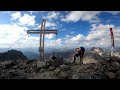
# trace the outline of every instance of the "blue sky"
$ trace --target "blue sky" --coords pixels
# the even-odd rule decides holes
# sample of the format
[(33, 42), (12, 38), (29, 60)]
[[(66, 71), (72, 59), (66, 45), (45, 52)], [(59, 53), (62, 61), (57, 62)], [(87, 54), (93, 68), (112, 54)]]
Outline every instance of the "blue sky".
[[(35, 35), (25, 35), (27, 34), (27, 30), (32, 29), (40, 29), (40, 25), (43, 19), (45, 19), (47, 20), (46, 25), (46, 29), (57, 29), (58, 31), (58, 35), (50, 34), (45, 35), (45, 48), (48, 49), (54, 48), (65, 51), (63, 50), (67, 49), (65, 48), (69, 49), (81, 46), (88, 47), (106, 47), (106, 48), (111, 46), (111, 41), (110, 37), (109, 28), (113, 28), (114, 35), (115, 39), (115, 47), (119, 47), (120, 45), (120, 11), (0, 11), (0, 37), (1, 39), (0, 44), (0, 48), (8, 48), (11, 47), (10, 49), (16, 49), (33, 48), (28, 50), (38, 50), (39, 44), (39, 35), (33, 34)], [(8, 50), (6, 49), (3, 51)]]

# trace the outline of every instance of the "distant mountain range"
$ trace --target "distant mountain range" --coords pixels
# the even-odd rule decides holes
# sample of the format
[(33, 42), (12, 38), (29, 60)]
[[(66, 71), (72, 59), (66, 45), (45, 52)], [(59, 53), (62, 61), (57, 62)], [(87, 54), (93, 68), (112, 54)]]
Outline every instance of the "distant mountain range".
[[(31, 49), (26, 48), (21, 50), (14, 49), (16, 50), (8, 50), (10, 51), (0, 53), (0, 59), (5, 59), (3, 60), (7, 59), (11, 59), (8, 57), (12, 57), (12, 60), (14, 57), (14, 60), (17, 53), (18, 56), (16, 57), (26, 57), (28, 59), (39, 59), (39, 53), (36, 48), (36, 52), (37, 51), (36, 53), (34, 49), (34, 52), (30, 51)], [(74, 53), (74, 49), (69, 50), (65, 50), (53, 49), (55, 50), (52, 50), (48, 51), (50, 50), (45, 50), (45, 57), (46, 59), (50, 59), (51, 57), (55, 55), (55, 56), (59, 57), (63, 57), (65, 60), (65, 58), (69, 58), (73, 57)], [(90, 48), (89, 46), (89, 48), (85, 48), (86, 52), (85, 50), (85, 56), (92, 57), (94, 57), (94, 53), (93, 55), (90, 51), (95, 48), (93, 47)], [(110, 54), (111, 48), (99, 48), (102, 50), (107, 54), (104, 55), (109, 54)], [(120, 52), (120, 48), (119, 47), (115, 47), (114, 50), (114, 52)], [(7, 49), (1, 48), (0, 47), (0, 51), (3, 51)], [(8, 55), (9, 53), (10, 55), (11, 56)]]
[(20, 59), (24, 60), (28, 59), (21, 51), (13, 50), (8, 50), (7, 52), (1, 53), (0, 54), (0, 59), (1, 61), (10, 60), (15, 60)]
[(24, 51), (23, 54), (29, 59), (38, 59), (39, 58), (39, 54), (37, 53), (32, 52), (28, 51)]

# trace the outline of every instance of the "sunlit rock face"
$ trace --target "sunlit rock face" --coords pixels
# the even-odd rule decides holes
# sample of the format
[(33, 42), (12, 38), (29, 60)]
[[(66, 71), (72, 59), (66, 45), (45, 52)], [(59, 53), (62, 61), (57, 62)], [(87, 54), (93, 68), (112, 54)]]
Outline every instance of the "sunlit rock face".
[(93, 47), (89, 50), (92, 52), (90, 53), (99, 54), (101, 57), (104, 52), (102, 48), (97, 47)]
[(114, 56), (120, 58), (120, 52), (114, 52)]
[[(92, 47), (90, 50), (91, 54), (92, 53), (96, 60), (98, 59), (109, 60), (111, 57), (111, 52), (109, 51), (110, 52), (106, 51), (103, 51), (103, 49), (98, 47)], [(115, 52), (114, 50), (113, 58), (115, 59), (119, 59), (120, 57), (120, 52)]]
[(93, 55), (92, 54), (93, 57), (91, 58), (94, 58), (96, 60), (102, 60), (104, 55), (104, 53), (103, 49), (102, 49), (98, 47), (92, 47), (90, 50), (90, 51)]

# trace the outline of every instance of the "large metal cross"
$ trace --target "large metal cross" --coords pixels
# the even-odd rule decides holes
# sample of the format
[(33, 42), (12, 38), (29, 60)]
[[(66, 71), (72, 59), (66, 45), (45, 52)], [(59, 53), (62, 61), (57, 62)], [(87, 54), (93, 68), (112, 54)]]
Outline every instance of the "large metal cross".
[(40, 55), (40, 60), (43, 61), (44, 61), (44, 35), (47, 34), (57, 34), (57, 30), (45, 30), (45, 26), (46, 20), (43, 20), (41, 26), (40, 30), (27, 30), (27, 33), (30, 34), (40, 34), (40, 45), (39, 49)]

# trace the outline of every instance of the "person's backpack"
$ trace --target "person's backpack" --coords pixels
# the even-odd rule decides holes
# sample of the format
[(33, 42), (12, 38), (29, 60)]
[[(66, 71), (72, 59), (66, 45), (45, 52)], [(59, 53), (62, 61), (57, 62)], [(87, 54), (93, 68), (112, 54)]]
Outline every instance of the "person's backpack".
[(85, 48), (84, 47), (80, 47), (83, 52), (85, 52)]

